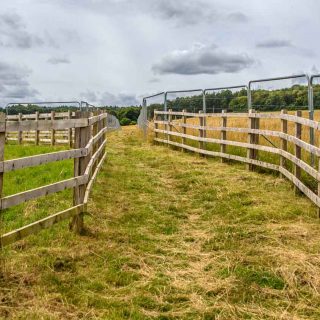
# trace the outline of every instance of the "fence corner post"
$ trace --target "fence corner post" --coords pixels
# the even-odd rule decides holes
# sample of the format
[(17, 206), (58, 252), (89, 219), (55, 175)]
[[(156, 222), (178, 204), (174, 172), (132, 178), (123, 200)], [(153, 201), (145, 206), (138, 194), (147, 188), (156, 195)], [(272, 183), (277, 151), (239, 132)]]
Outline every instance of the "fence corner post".
[[(75, 140), (74, 144), (76, 149), (85, 148), (90, 139), (91, 127), (88, 122), (87, 126), (78, 128), (75, 128)], [(79, 158), (74, 158), (74, 177), (83, 176), (90, 159), (90, 154)], [(79, 214), (73, 217), (70, 223), (70, 230), (74, 231), (75, 233), (80, 234), (83, 232), (84, 218), (83, 220), (84, 211), (83, 207)], [(73, 206), (84, 204), (84, 200), (86, 188), (87, 184), (84, 184), (74, 187), (73, 192)], [(83, 118), (88, 118), (90, 113), (85, 112), (77, 111), (75, 117), (76, 119)]]

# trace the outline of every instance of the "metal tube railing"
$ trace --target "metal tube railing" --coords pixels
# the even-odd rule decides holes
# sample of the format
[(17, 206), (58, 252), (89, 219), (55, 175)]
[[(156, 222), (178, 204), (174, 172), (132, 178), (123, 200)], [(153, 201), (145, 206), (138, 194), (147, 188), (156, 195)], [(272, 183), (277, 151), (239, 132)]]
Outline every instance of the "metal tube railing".
[[(234, 86), (227, 86), (223, 87), (211, 88), (204, 89), (204, 99), (206, 99), (205, 96), (206, 98), (206, 93), (209, 91), (218, 91), (223, 90), (238, 89), (242, 88), (244, 89), (248, 89), (247, 85), (238, 85)], [(213, 108), (213, 112), (214, 114), (214, 110)], [(206, 105), (206, 102), (205, 103)]]
[(164, 101), (164, 111), (167, 111), (167, 96), (168, 94), (181, 93), (197, 92), (201, 92), (203, 97), (203, 100), (202, 105), (203, 103), (202, 109), (204, 113), (206, 112), (206, 108), (205, 93), (203, 89), (190, 89), (186, 90), (179, 90), (167, 91), (165, 92)]
[(42, 105), (57, 104), (61, 104), (59, 105), (66, 104), (68, 105), (73, 104), (77, 104), (80, 110), (81, 110), (82, 106), (82, 102), (76, 101), (44, 101), (40, 102), (13, 102), (7, 103), (6, 108), (5, 106), (6, 114), (8, 114), (8, 108), (13, 105)]

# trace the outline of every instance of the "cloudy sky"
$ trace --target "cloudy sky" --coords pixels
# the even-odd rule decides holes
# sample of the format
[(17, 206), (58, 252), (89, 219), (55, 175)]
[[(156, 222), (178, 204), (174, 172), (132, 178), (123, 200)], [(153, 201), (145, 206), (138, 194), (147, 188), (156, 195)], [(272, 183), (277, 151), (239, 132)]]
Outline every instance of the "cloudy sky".
[(165, 0), (1, 0), (0, 15), (0, 104), (15, 101), (64, 100), (86, 100), (92, 103), (114, 105), (140, 104), (142, 96), (164, 90), (212, 87), (247, 83), (251, 79), (318, 71), (320, 67), (320, 1), (312, 0)]

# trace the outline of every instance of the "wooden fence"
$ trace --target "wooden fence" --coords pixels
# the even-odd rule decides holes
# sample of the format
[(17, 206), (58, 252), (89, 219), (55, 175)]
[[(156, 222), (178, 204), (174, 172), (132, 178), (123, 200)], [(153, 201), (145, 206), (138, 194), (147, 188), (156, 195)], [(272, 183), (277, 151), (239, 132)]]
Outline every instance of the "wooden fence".
[(317, 143), (319, 143), (320, 123), (301, 117), (301, 111), (297, 111), (294, 115), (289, 114), (284, 110), (279, 113), (256, 113), (253, 109), (246, 113), (208, 113), (173, 112), (169, 110), (168, 112), (162, 111), (155, 111), (154, 124), (155, 141), (163, 143), (204, 155), (219, 157), (224, 161), (233, 160), (242, 162), (247, 164), (248, 169), (253, 170), (256, 166), (277, 171), (292, 182), (296, 191), (302, 191), (319, 209), (320, 205), (320, 178), (319, 165), (310, 165), (312, 157), (320, 158), (320, 148), (307, 142), (311, 134), (315, 134)]
[[(56, 223), (65, 219), (72, 217), (71, 228), (77, 232), (81, 232), (83, 225), (83, 214), (86, 210), (89, 195), (96, 177), (106, 156), (105, 151), (106, 142), (105, 135), (108, 129), (108, 117), (113, 117), (106, 113), (97, 113), (93, 116), (86, 112), (80, 112), (73, 113), (72, 117), (56, 119), (55, 117), (48, 119), (39, 115), (35, 118), (28, 116), (24, 116), (24, 119), (6, 118), (4, 114), (0, 112), (0, 209), (3, 210), (25, 202), (29, 200), (34, 199), (58, 192), (66, 189), (73, 188), (73, 206), (68, 209), (49, 216), (0, 236), (0, 243), (2, 247), (15, 242), (29, 235), (34, 234), (43, 229), (51, 227)], [(5, 138), (8, 133), (15, 132), (34, 131), (39, 138), (38, 132), (49, 131), (54, 133), (60, 130), (74, 131), (74, 149), (32, 156), (11, 160), (4, 161)], [(74, 177), (34, 189), (3, 197), (2, 192), (4, 173), (28, 167), (35, 167), (42, 164), (49, 163), (74, 158)]]
[[(71, 148), (74, 141), (74, 128), (55, 130), (56, 129), (48, 130), (26, 130), (22, 125), (19, 131), (11, 132), (13, 131), (6, 131), (6, 141), (16, 141), (18, 144), (34, 142), (36, 145), (43, 144), (59, 145), (60, 144), (69, 144)], [(75, 112), (67, 111), (69, 112), (62, 112), (56, 113), (54, 110), (50, 113), (41, 113), (37, 112), (34, 114), (23, 114), (19, 113), (18, 115), (7, 115), (5, 120), (17, 122), (21, 122), (33, 120), (35, 121), (44, 120), (49, 121), (60, 120), (64, 120), (71, 119), (75, 117)]]

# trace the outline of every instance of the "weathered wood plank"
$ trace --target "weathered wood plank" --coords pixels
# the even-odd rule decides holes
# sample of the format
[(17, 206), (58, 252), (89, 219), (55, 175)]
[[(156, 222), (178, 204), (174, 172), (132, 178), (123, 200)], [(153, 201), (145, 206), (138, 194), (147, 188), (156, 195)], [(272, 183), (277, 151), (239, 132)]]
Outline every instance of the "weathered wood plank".
[(99, 157), (104, 150), (106, 145), (107, 141), (105, 140), (91, 157), (91, 158), (86, 168), (84, 175), (90, 176), (91, 171), (94, 166), (94, 165), (99, 158)]
[[(237, 132), (263, 135), (268, 136), (276, 137), (287, 140), (287, 141), (295, 144), (299, 146), (305, 150), (309, 152), (311, 152), (318, 156), (320, 156), (320, 148), (312, 145), (302, 140), (288, 134), (278, 131), (265, 130), (245, 128), (241, 128), (229, 127), (225, 128), (221, 127), (212, 127), (208, 126), (202, 129), (209, 131), (219, 131), (224, 130), (228, 132)], [(188, 127), (186, 128), (200, 129), (200, 126), (187, 124), (185, 125), (181, 123), (175, 123), (175, 126)]]
[(50, 228), (57, 223), (64, 220), (79, 214), (80, 212), (85, 211), (85, 205), (78, 205), (65, 210), (54, 214), (37, 221), (5, 234), (0, 237), (2, 246), (6, 246), (22, 239), (26, 237), (37, 233), (44, 229)]
[(88, 119), (84, 118), (75, 119), (53, 120), (55, 121), (47, 120), (41, 120), (37, 121), (31, 120), (27, 120), (19, 122), (15, 121), (6, 121), (6, 132), (24, 131), (35, 130), (51, 130), (53, 129), (58, 130), (62, 130), (71, 128), (75, 128), (84, 127), (88, 125)]
[[(51, 130), (51, 146), (54, 146), (55, 144), (55, 133), (56, 131), (53, 127)], [(51, 121), (54, 122), (55, 118), (55, 111), (51, 111)]]
[(42, 164), (65, 160), (68, 159), (77, 158), (85, 156), (88, 154), (86, 147), (81, 149), (78, 149), (62, 151), (45, 154), (38, 155), (21, 158), (3, 161), (2, 167), (0, 164), (0, 170), (2, 169), (3, 172), (8, 172), (13, 171), (24, 168), (37, 166)]
[(158, 139), (153, 139), (158, 142), (159, 142), (176, 146), (182, 148), (182, 147), (186, 149), (187, 150), (204, 154), (216, 157), (223, 157), (226, 159), (233, 160), (241, 162), (248, 163), (260, 166), (266, 168), (274, 170), (278, 170), (279, 165), (272, 164), (258, 160), (250, 159), (244, 157), (228, 154), (224, 154), (224, 153), (206, 150), (201, 149), (193, 147), (187, 145), (183, 145), (180, 143), (178, 143), (171, 141), (168, 142), (167, 140), (156, 138)]
[(309, 198), (312, 202), (318, 206), (320, 206), (320, 197), (318, 196), (311, 190), (306, 186), (290, 172), (284, 168), (280, 167), (279, 168), (280, 173), (292, 182), (295, 186), (296, 187)]
[(1, 205), (1, 210), (6, 209), (24, 202), (54, 193), (67, 189), (72, 188), (86, 184), (89, 178), (85, 175), (80, 176), (68, 179), (62, 181), (30, 190), (19, 193), (2, 198)]
[[(87, 121), (87, 125), (79, 128), (75, 128), (75, 148), (85, 148), (91, 138), (90, 136), (91, 130), (91, 125), (89, 125), (89, 121)], [(74, 161), (74, 177), (80, 177), (84, 175), (85, 171), (90, 159), (90, 152), (88, 155), (80, 158), (76, 158)], [(82, 185), (78, 185), (74, 187), (73, 192), (73, 205), (75, 206), (83, 203), (84, 198), (85, 194), (86, 186), (87, 185), (83, 184)], [(84, 221), (83, 216), (83, 212), (80, 212), (79, 215), (75, 216), (70, 223), (70, 229), (77, 233), (77, 234), (81, 234), (83, 227)], [(75, 116), (77, 118), (82, 118), (87, 117), (88, 119), (89, 113), (87, 112), (82, 112), (78, 111)], [(88, 178), (87, 180), (85, 183), (88, 183)]]
[[(291, 122), (295, 122), (315, 129), (320, 129), (320, 125), (319, 122), (305, 118), (301, 117), (297, 117), (296, 115), (292, 115), (275, 113), (257, 113), (253, 116), (256, 118), (273, 119), (281, 119), (286, 120)], [(234, 118), (244, 118), (248, 117), (248, 113), (229, 113), (228, 112), (227, 117)], [(203, 117), (207, 116), (208, 117), (220, 117), (220, 115), (219, 114), (211, 113), (205, 113), (207, 114), (203, 114)], [(195, 113), (185, 113), (186, 116), (191, 117), (197, 118), (199, 114)], [(158, 114), (164, 115), (168, 114), (168, 112), (155, 110), (155, 113)], [(177, 115), (181, 116), (183, 112), (173, 112), (173, 115)]]
[(87, 186), (84, 199), (84, 204), (87, 204), (89, 199), (89, 196), (93, 186), (94, 181), (95, 181), (98, 174), (107, 155), (107, 153), (104, 153), (95, 170)]
[(106, 113), (104, 113), (102, 114), (88, 118), (88, 124), (91, 125), (92, 125), (97, 122), (106, 118), (107, 118), (108, 114)]
[[(226, 110), (222, 110), (221, 115), (221, 127), (220, 136), (221, 140), (227, 140), (227, 129), (226, 131), (227, 123), (227, 117), (225, 116), (226, 112)], [(220, 152), (223, 153), (227, 153), (227, 149), (225, 144), (220, 144)], [(225, 162), (225, 158), (221, 158), (221, 162)]]
[[(296, 121), (295, 124), (295, 135), (298, 140), (300, 140), (302, 135), (302, 126), (300, 122)], [(296, 178), (296, 179), (301, 180), (301, 167), (296, 164), (295, 163), (294, 170), (294, 174)], [(301, 146), (300, 146), (296, 144), (295, 147), (295, 156), (296, 158), (301, 159), (302, 152), (301, 151)], [(301, 111), (296, 111), (295, 114), (296, 117), (301, 117), (302, 114)], [(295, 186), (295, 191), (297, 194), (300, 189), (296, 184)]]
[[(247, 143), (235, 141), (218, 139), (210, 138), (202, 138), (191, 135), (185, 135), (182, 133), (174, 132), (169, 133), (175, 136), (182, 136), (188, 139), (198, 141), (200, 138), (208, 142), (215, 143), (222, 145), (228, 145), (246, 148), (250, 148), (263, 151), (280, 155), (291, 161), (300, 167), (314, 178), (320, 181), (320, 176), (318, 172), (308, 164), (302, 160), (296, 157), (290, 153), (280, 149), (272, 147), (253, 144), (252, 145)], [(158, 129), (156, 130), (162, 132), (163, 130)]]

